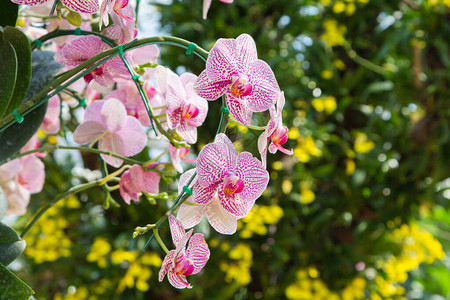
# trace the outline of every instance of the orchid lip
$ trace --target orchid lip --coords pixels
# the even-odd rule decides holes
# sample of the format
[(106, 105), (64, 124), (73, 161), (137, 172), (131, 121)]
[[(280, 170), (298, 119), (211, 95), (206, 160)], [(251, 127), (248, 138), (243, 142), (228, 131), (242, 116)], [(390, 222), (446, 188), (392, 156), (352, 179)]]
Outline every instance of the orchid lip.
[(191, 119), (197, 117), (199, 113), (199, 109), (195, 106), (193, 104), (189, 103), (189, 104), (184, 106), (182, 112), (183, 117), (186, 119)]
[(244, 188), (244, 182), (238, 176), (234, 175), (229, 175), (225, 180), (224, 189), (223, 189), (225, 194), (229, 196), (240, 193)]
[(253, 91), (253, 85), (246, 78), (242, 77), (237, 77), (239, 78), (235, 79), (230, 88), (232, 94), (238, 97), (242, 97), (247, 96)]

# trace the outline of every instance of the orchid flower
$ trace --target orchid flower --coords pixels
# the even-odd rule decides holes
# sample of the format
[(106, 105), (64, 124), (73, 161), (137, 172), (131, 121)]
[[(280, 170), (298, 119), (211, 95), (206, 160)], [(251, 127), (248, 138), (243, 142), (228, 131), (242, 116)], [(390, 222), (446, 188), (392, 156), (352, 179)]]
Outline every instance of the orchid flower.
[[(127, 115), (125, 107), (118, 99), (113, 98), (108, 100), (97, 100), (90, 104), (85, 111), (84, 120), (76, 129), (74, 133), (74, 141), (80, 144), (85, 144), (98, 139), (98, 149), (108, 151), (124, 156), (131, 156), (141, 152), (147, 142), (147, 136), (140, 122), (135, 118)], [(118, 167), (122, 164), (122, 160), (105, 154), (101, 154), (102, 158), (111, 166)]]
[(101, 28), (102, 24), (103, 23), (106, 27), (109, 23), (109, 14), (113, 11), (119, 16), (125, 19), (130, 21), (134, 21), (134, 15), (130, 16), (126, 14), (122, 14), (119, 10), (123, 9), (123, 8), (127, 7), (129, 0), (103, 0), (103, 1), (100, 7), (100, 15), (99, 28)]
[[(98, 11), (99, 9), (99, 5), (98, 0), (60, 0), (63, 6), (64, 6), (73, 11), (83, 13), (88, 13), (92, 14)], [(22, 4), (32, 6), (42, 4), (53, 0), (10, 0), (14, 3), (18, 4)]]
[(251, 123), (252, 113), (264, 111), (272, 107), (275, 103), (280, 92), (279, 88), (274, 75), (268, 64), (261, 60), (257, 59), (257, 53), (254, 41), (248, 34), (242, 34), (236, 39), (219, 39), (215, 44), (209, 53), (206, 64), (206, 68), (199, 76), (194, 86), (194, 88), (198, 95), (208, 100), (214, 100), (225, 93), (226, 97), (226, 104), (231, 115), (238, 121), (246, 126)]
[[(54, 59), (61, 64), (68, 66), (77, 66), (81, 63), (104, 51), (109, 49), (110, 47), (97, 36), (84, 36), (72, 41), (61, 49), (60, 51), (56, 53)], [(93, 70), (84, 76), (85, 81), (88, 83), (93, 80), (103, 86), (112, 86), (116, 81), (130, 79), (131, 76), (120, 57), (115, 56)]]
[(208, 109), (208, 105), (206, 100), (199, 96), (194, 92), (193, 85), (197, 77), (193, 74), (189, 73), (185, 73), (179, 76), (167, 68), (166, 74), (164, 74), (166, 81), (166, 90), (165, 97), (167, 104), (167, 124), (170, 129), (175, 129), (178, 133), (187, 143), (194, 144), (197, 140), (197, 131), (196, 127), (200, 126), (204, 121), (206, 117)]
[(51, 134), (55, 134), (59, 132), (60, 128), (60, 101), (58, 97), (59, 96), (53, 96), (48, 100), (48, 104), (47, 111), (44, 117), (44, 119), (41, 125), (41, 127), (46, 133)]
[(177, 171), (181, 173), (183, 172), (183, 168), (181, 164), (181, 160), (192, 163), (197, 161), (194, 159), (188, 159), (185, 157), (188, 153), (189, 152), (189, 148), (180, 147), (178, 148), (175, 147), (171, 144), (169, 144), (169, 153), (171, 157), (172, 163), (172, 164)]
[[(248, 152), (243, 152), (238, 155), (232, 143), (225, 134), (218, 134), (214, 142), (203, 147), (198, 156), (196, 169), (197, 173), (197, 179), (193, 187), (193, 194), (186, 201), (195, 205), (183, 204), (180, 208), (177, 216), (185, 228), (189, 228), (198, 224), (204, 215), (215, 230), (223, 234), (233, 234), (236, 230), (236, 224), (238, 219), (245, 217), (261, 194), (266, 189), (269, 179), (268, 173), (263, 167), (260, 161)], [(183, 174), (180, 179), (179, 190), (183, 187), (195, 171), (192, 169)]]
[(160, 177), (158, 173), (153, 171), (146, 171), (139, 165), (133, 165), (131, 168), (123, 173), (120, 179), (119, 186), (120, 193), (124, 201), (129, 205), (131, 200), (139, 201), (139, 193), (143, 192), (155, 194), (159, 193), (159, 183)]
[[(170, 250), (164, 258), (159, 274), (159, 281), (161, 282), (164, 278), (166, 274), (171, 285), (180, 289), (193, 287), (186, 281), (186, 276), (199, 273), (209, 259), (210, 253), (208, 246), (204, 238), (203, 234), (197, 233), (192, 236), (193, 229), (186, 233), (180, 221), (173, 216), (169, 215), (169, 223), (173, 242), (176, 248), (175, 250)], [(186, 245), (190, 237), (190, 240), (186, 250)]]
[[(207, 18), (207, 14), (211, 4), (212, 0), (203, 0), (203, 19), (205, 19)], [(221, 2), (228, 3), (233, 3), (234, 0), (220, 0)]]
[[(114, 24), (103, 29), (101, 32), (113, 39), (118, 41), (118, 44), (123, 44), (132, 40), (137, 36), (137, 30), (135, 27), (135, 11), (131, 5), (123, 8), (123, 14), (120, 15), (116, 14), (112, 14), (111, 18)], [(105, 26), (107, 26), (109, 22), (108, 13), (103, 15), (104, 20), (103, 21)], [(101, 11), (102, 13), (103, 4), (110, 1), (103, 1)], [(99, 21), (102, 22), (102, 16)], [(101, 22), (99, 25), (101, 26)]]
[[(261, 159), (264, 166), (266, 166), (266, 159), (267, 147), (270, 153), (274, 154), (278, 150), (286, 154), (290, 155), (294, 154), (292, 150), (287, 150), (281, 146), (286, 143), (288, 138), (287, 136), (288, 128), (282, 124), (282, 113), (285, 102), (284, 92), (281, 92), (277, 102), (276, 109), (276, 113), (274, 110), (270, 110), (271, 118), (268, 123), (265, 130), (258, 139), (258, 149), (261, 155)], [(268, 148), (268, 146), (270, 140), (270, 144)]]

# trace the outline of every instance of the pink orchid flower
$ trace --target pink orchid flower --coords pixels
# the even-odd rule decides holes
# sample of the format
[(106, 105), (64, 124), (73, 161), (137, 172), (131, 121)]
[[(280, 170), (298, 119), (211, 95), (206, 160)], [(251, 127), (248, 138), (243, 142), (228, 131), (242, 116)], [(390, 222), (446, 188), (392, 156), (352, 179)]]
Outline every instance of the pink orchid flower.
[[(61, 64), (68, 66), (77, 66), (81, 63), (91, 58), (101, 52), (109, 49), (110, 47), (97, 36), (84, 36), (77, 39), (73, 40), (56, 53), (54, 59)], [(131, 77), (128, 71), (120, 57), (115, 56), (93, 70), (84, 76), (85, 81), (88, 83), (93, 80), (103, 86), (111, 86), (117, 81), (130, 79)]]
[(210, 51), (206, 64), (206, 68), (199, 76), (194, 86), (194, 88), (198, 95), (208, 100), (214, 100), (225, 93), (226, 97), (226, 104), (232, 116), (238, 121), (246, 126), (251, 123), (252, 113), (264, 111), (268, 109), (274, 105), (280, 92), (279, 88), (274, 75), (268, 64), (261, 60), (257, 59), (257, 53), (254, 41), (248, 34), (242, 34), (236, 39), (219, 39)]
[(60, 101), (58, 96), (53, 96), (48, 100), (48, 104), (47, 111), (44, 117), (44, 119), (41, 125), (41, 129), (43, 129), (46, 133), (51, 134), (55, 134), (59, 132), (60, 128)]
[[(260, 161), (248, 152), (243, 152), (238, 155), (232, 143), (225, 134), (218, 134), (214, 142), (203, 147), (198, 156), (197, 163), (197, 179), (193, 187), (193, 195), (186, 200), (194, 205), (183, 204), (179, 209), (178, 218), (187, 229), (198, 224), (204, 215), (215, 230), (223, 234), (233, 234), (236, 230), (236, 220), (245, 217), (261, 194), (266, 189), (269, 179), (269, 174), (263, 167)], [(184, 186), (195, 170), (189, 170), (180, 177), (179, 190)]]
[(146, 171), (139, 165), (133, 165), (131, 168), (123, 173), (120, 179), (119, 186), (120, 193), (124, 201), (129, 205), (131, 200), (139, 201), (139, 194), (142, 192), (155, 194), (159, 194), (159, 183), (160, 177), (158, 173), (154, 171)]
[(181, 164), (181, 160), (192, 163), (197, 161), (194, 159), (187, 159), (186, 156), (189, 152), (189, 148), (180, 147), (178, 148), (175, 147), (171, 144), (169, 144), (169, 153), (171, 157), (172, 163), (172, 164), (177, 171), (181, 173), (183, 172), (183, 168)]
[[(265, 168), (266, 164), (266, 160), (267, 148), (268, 148), (270, 153), (274, 154), (278, 150), (288, 155), (292, 155), (294, 151), (283, 148), (282, 145), (286, 143), (288, 138), (287, 136), (288, 128), (282, 124), (282, 113), (285, 102), (284, 92), (281, 92), (277, 102), (276, 113), (274, 110), (270, 110), (271, 118), (268, 123), (265, 130), (258, 139), (258, 149), (261, 155), (261, 159)], [(270, 145), (268, 146), (270, 140)]]
[(45, 167), (41, 160), (36, 155), (29, 155), (12, 161), (5, 164), (0, 167), (0, 186), (3, 190), (8, 201), (8, 208), (7, 215), (24, 215), (30, 199), (30, 194), (34, 194), (40, 192), (43, 187), (45, 179)]
[[(99, 28), (101, 28), (102, 24), (103, 23), (106, 27), (109, 23), (109, 15), (113, 11), (119, 16), (125, 19), (130, 21), (134, 21), (134, 15), (130, 17), (127, 13), (123, 14), (118, 10), (124, 9), (128, 4), (129, 0), (103, 0), (103, 1), (100, 7), (100, 17)], [(115, 15), (110, 15), (113, 16)]]
[[(124, 8), (120, 17), (118, 14), (112, 14), (111, 18), (114, 24), (103, 29), (102, 33), (117, 41), (120, 45), (130, 41), (136, 37), (138, 32), (135, 26), (135, 11), (131, 5)], [(106, 17), (104, 24), (106, 27), (109, 21), (108, 14), (106, 14), (102, 17)], [(105, 1), (104, 3), (109, 1)]]
[(167, 87), (166, 92), (167, 112), (167, 121), (169, 129), (175, 129), (186, 142), (192, 144), (196, 143), (197, 139), (197, 131), (196, 127), (200, 126), (204, 121), (206, 117), (208, 109), (208, 104), (206, 100), (199, 96), (194, 92), (193, 85), (197, 78), (194, 74), (189, 73), (185, 73), (180, 76), (169, 70), (167, 72)]
[[(203, 19), (205, 19), (207, 18), (207, 14), (211, 4), (212, 0), (203, 0)], [(233, 3), (234, 0), (220, 0), (221, 2), (228, 3)]]
[[(164, 278), (166, 274), (171, 285), (178, 289), (189, 288), (193, 287), (186, 281), (186, 276), (199, 273), (209, 259), (210, 253), (208, 246), (204, 238), (203, 234), (197, 233), (192, 236), (193, 229), (186, 233), (180, 221), (170, 214), (169, 219), (170, 228), (173, 242), (176, 248), (175, 250), (170, 250), (164, 258), (159, 274), (159, 281), (161, 282)], [(186, 250), (186, 245), (190, 237), (190, 240)]]
[[(99, 5), (98, 0), (60, 0), (63, 6), (64, 6), (73, 11), (83, 13), (88, 13), (92, 14), (98, 11), (99, 9)], [(54, 2), (51, 0), (10, 0), (13, 2), (17, 4), (22, 4), (32, 6), (42, 4), (50, 1)]]
[[(85, 111), (84, 120), (76, 129), (74, 133), (74, 141), (80, 144), (85, 144), (98, 139), (98, 149), (108, 151), (124, 156), (132, 156), (142, 151), (147, 142), (147, 136), (144, 129), (140, 123), (136, 118), (127, 115), (125, 107), (120, 100), (112, 98), (108, 100), (97, 100), (90, 104)], [(101, 154), (102, 158), (111, 166), (118, 167), (122, 164), (122, 160), (105, 154)]]

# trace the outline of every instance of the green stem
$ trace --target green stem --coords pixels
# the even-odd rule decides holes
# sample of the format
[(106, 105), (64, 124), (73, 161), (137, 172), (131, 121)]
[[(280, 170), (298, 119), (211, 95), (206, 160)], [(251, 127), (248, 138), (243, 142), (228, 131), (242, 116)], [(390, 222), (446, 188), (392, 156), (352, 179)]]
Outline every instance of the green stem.
[(349, 57), (357, 63), (366, 68), (374, 72), (382, 75), (386, 75), (386, 70), (383, 68), (360, 56), (356, 53), (356, 51), (352, 49), (351, 45), (348, 43), (346, 43), (343, 45)]
[(61, 194), (54, 199), (47, 202), (47, 204), (39, 210), (39, 212), (34, 216), (32, 220), (25, 228), (20, 237), (23, 238), (35, 224), (45, 213), (45, 212), (58, 202), (60, 200), (72, 194), (74, 194), (95, 186), (99, 184), (103, 179), (103, 178), (84, 184), (82, 184), (78, 185), (71, 188), (67, 191)]
[(150, 164), (157, 161), (162, 157), (168, 153), (169, 151), (170, 150), (166, 150), (156, 157), (150, 160), (143, 163), (144, 169)]
[(153, 233), (156, 239), (161, 247), (165, 252), (167, 254), (169, 252), (168, 248), (167, 248), (162, 240), (159, 235), (158, 229), (157, 228), (153, 228)]
[[(115, 47), (102, 52), (87, 60), (57, 78), (47, 87), (42, 90), (28, 101), (23, 104), (17, 109), (17, 113), (23, 116), (49, 99), (55, 94), (83, 76), (96, 68), (107, 60), (118, 54), (118, 47)], [(162, 36), (158, 37), (152, 37), (139, 40), (135, 40), (123, 45), (124, 51), (131, 50), (140, 47), (153, 44), (164, 44), (173, 45), (187, 49), (190, 43), (189, 41), (175, 37), (169, 37)], [(12, 112), (0, 120), (0, 133), (15, 122), (15, 115)], [(193, 53), (194, 53), (205, 61), (206, 61), (208, 55), (207, 51), (197, 46)], [(77, 76), (74, 76), (82, 71), (87, 68), (84, 73)], [(63, 83), (67, 81), (68, 81), (64, 86)], [(53, 94), (49, 92), (54, 91)]]
[(68, 146), (54, 145), (52, 146), (47, 146), (39, 148), (34, 149), (26, 152), (21, 153), (8, 159), (5, 161), (0, 163), (0, 165), (4, 164), (12, 160), (31, 154), (38, 152), (49, 152), (55, 150), (61, 149), (68, 150), (74, 150), (85, 151), (98, 154), (104, 154), (112, 156), (123, 160), (128, 163), (143, 165), (145, 164), (145, 163), (117, 154), (107, 151), (92, 148), (77, 146)]
[[(42, 43), (54, 38), (69, 35), (94, 35), (99, 37), (105, 42), (112, 47), (118, 46), (117, 45), (117, 44), (114, 40), (110, 38), (105, 35), (98, 32), (85, 31), (81, 30), (78, 31), (74, 30), (64, 30), (59, 29), (52, 31), (45, 35), (37, 39), (38, 40)], [(31, 46), (32, 50), (36, 48), (37, 46), (35, 41), (33, 41), (32, 43), (31, 41)]]

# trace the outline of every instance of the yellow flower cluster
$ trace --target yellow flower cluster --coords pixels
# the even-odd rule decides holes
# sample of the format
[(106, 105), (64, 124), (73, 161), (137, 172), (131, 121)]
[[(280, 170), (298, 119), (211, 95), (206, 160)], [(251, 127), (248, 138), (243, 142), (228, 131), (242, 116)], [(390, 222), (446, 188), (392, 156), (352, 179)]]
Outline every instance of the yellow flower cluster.
[(443, 4), (444, 4), (448, 7), (450, 7), (450, 0), (429, 0), (428, 3), (431, 6), (437, 6)]
[(277, 224), (284, 213), (281, 207), (275, 204), (268, 206), (260, 206), (255, 204), (251, 211), (242, 219), (238, 221), (238, 228), (243, 230), (240, 231), (240, 237), (245, 238), (251, 238), (254, 234), (263, 235), (267, 235), (267, 229), (266, 225)]
[(119, 265), (126, 261), (129, 264), (125, 275), (120, 281), (117, 287), (117, 293), (120, 294), (127, 288), (132, 288), (134, 287), (139, 290), (145, 292), (150, 288), (148, 282), (152, 274), (150, 266), (160, 267), (162, 262), (160, 257), (155, 253), (151, 253), (147, 252), (140, 256), (138, 250), (131, 251), (127, 251), (123, 249), (118, 249), (111, 252), (112, 247), (106, 239), (101, 237), (97, 237), (92, 244), (90, 253), (87, 255), (86, 260), (90, 262), (97, 262), (98, 266), (102, 268), (107, 267), (109, 261), (114, 265)]
[(375, 145), (373, 141), (369, 140), (366, 134), (361, 132), (358, 132), (355, 134), (354, 151), (358, 153), (364, 154), (368, 152), (373, 149), (374, 145)]
[(402, 253), (398, 256), (390, 256), (383, 265), (383, 269), (384, 269), (390, 282), (402, 283), (406, 280), (408, 276), (407, 272), (414, 270), (423, 262), (430, 263), (437, 259), (443, 259), (445, 256), (441, 244), (428, 232), (422, 229), (419, 229), (414, 223), (409, 226), (404, 224), (398, 229), (393, 232), (392, 237), (396, 242), (402, 245)]
[(313, 138), (310, 136), (305, 138), (301, 137), (297, 139), (297, 145), (294, 149), (294, 156), (298, 158), (300, 162), (304, 163), (308, 162), (311, 158), (311, 156), (321, 157), (322, 153), (322, 152), (316, 145)]
[(319, 277), (320, 274), (316, 268), (312, 266), (307, 269), (301, 269), (297, 271), (296, 276), (296, 281), (288, 286), (285, 291), (285, 294), (288, 299), (299, 300), (336, 300), (340, 299), (338, 294), (329, 290), (325, 284)]
[(312, 105), (316, 111), (320, 112), (324, 112), (326, 115), (330, 115), (336, 110), (337, 106), (336, 98), (332, 96), (325, 96), (327, 97), (322, 97), (313, 99), (312, 101)]
[[(250, 268), (252, 264), (252, 258), (253, 254), (250, 247), (243, 243), (239, 243), (227, 253), (231, 261), (222, 261), (220, 264), (220, 270), (226, 273), (225, 280), (228, 283), (235, 281), (241, 286), (245, 286), (249, 284), (251, 280)], [(221, 247), (223, 251), (229, 251), (229, 243), (223, 243)]]
[(65, 217), (61, 212), (63, 208), (75, 209), (80, 207), (80, 203), (74, 195), (61, 200), (44, 214), (41, 218), (31, 230), (25, 238), (27, 245), (25, 253), (28, 257), (32, 259), (38, 264), (46, 262), (52, 262), (62, 257), (70, 257), (71, 253), (72, 241), (65, 236), (65, 231), (69, 224)]
[(332, 8), (333, 12), (337, 14), (344, 13), (348, 16), (349, 16), (353, 15), (356, 11), (356, 4), (359, 3), (365, 4), (369, 2), (369, 0), (344, 0), (346, 1), (340, 0), (333, 1), (329, 0), (320, 0), (319, 3), (325, 6), (332, 6)]
[(345, 43), (345, 38), (344, 36), (347, 30), (346, 26), (344, 25), (340, 25), (336, 20), (330, 19), (328, 20), (324, 20), (323, 25), (324, 29), (324, 33), (320, 36), (323, 41), (330, 47), (342, 45)]

